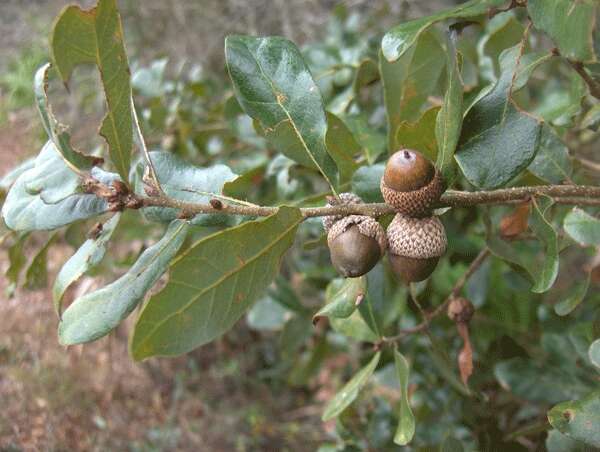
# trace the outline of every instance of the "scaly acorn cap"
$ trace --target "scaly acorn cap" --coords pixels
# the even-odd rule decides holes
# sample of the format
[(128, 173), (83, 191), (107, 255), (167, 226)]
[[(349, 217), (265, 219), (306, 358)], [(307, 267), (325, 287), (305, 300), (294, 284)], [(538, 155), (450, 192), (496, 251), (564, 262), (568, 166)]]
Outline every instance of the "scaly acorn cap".
[(364, 275), (373, 268), (384, 254), (387, 246), (385, 231), (377, 221), (367, 216), (351, 215), (343, 218), (334, 224), (328, 232), (328, 244), (330, 251), (332, 263), (336, 270), (345, 277), (356, 277)]
[[(354, 204), (362, 204), (363, 200), (357, 195), (353, 193), (349, 192), (345, 192), (339, 194), (338, 198), (330, 197), (326, 205), (328, 207), (341, 205)], [(329, 232), (334, 223), (342, 219), (345, 215), (334, 215), (332, 216), (323, 216), (322, 221), (323, 225), (326, 232)]]
[(441, 174), (428, 159), (418, 152), (408, 149), (403, 149), (395, 153), (389, 158), (382, 178), (380, 183), (380, 187), (384, 200), (399, 212), (414, 217), (421, 217), (429, 215), (432, 207), (439, 199), (444, 190), (444, 184)]
[(390, 263), (395, 274), (406, 282), (414, 282), (421, 281), (427, 278), (435, 268), (439, 259), (447, 249), (447, 239), (443, 225), (437, 217), (413, 218), (398, 213), (388, 227), (387, 235)]

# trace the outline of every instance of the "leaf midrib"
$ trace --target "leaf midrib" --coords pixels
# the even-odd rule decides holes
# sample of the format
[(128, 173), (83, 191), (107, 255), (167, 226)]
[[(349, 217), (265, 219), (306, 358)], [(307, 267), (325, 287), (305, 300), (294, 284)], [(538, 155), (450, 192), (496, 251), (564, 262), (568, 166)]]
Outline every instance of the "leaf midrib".
[[(213, 290), (233, 275), (238, 274), (251, 263), (263, 256), (269, 251), (296, 227), (301, 222), (301, 218), (298, 218), (290, 227), (286, 228), (284, 232), (279, 235), (259, 252), (244, 261), (244, 263), (236, 267), (232, 270), (224, 274), (214, 282), (205, 288), (202, 288), (198, 294), (194, 296), (186, 303), (182, 307), (163, 318), (160, 322), (156, 323), (146, 336), (138, 343), (136, 349), (138, 349), (152, 337), (156, 331), (173, 318), (180, 315), (189, 309), (200, 297)], [(177, 284), (177, 280), (173, 280), (174, 283)], [(196, 289), (200, 288), (194, 287)]]
[(275, 98), (275, 103), (282, 109), (294, 131), (301, 143), (303, 148), (311, 160), (319, 170), (331, 188), (333, 193), (336, 194), (336, 191), (332, 183), (322, 167), (318, 163), (309, 149), (304, 139), (287, 109), (279, 99), (279, 92), (270, 77), (268, 77), (259, 61), (244, 41), (242, 44), (255, 62), (263, 77), (268, 83)]

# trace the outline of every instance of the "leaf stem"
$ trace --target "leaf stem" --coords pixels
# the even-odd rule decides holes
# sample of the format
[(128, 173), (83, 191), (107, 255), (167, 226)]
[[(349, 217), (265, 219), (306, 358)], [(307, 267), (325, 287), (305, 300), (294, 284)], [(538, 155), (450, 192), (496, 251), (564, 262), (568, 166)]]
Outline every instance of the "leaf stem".
[(135, 135), (137, 139), (139, 145), (143, 153), (145, 159), (148, 165), (150, 175), (157, 191), (162, 195), (164, 195), (164, 192), (159, 181), (154, 165), (150, 157), (142, 132), (134, 102), (133, 96), (130, 97), (134, 127)]
[(422, 310), (418, 304), (420, 310), (423, 314), (424, 320), (414, 327), (401, 330), (397, 335), (383, 338), (383, 342), (391, 343), (398, 341), (411, 334), (417, 333), (428, 329), (432, 319), (445, 312), (451, 300), (459, 295), (468, 280), (483, 263), (490, 254), (490, 250), (486, 246), (471, 263), (463, 275), (458, 279), (449, 295), (443, 303), (430, 312), (428, 313)]

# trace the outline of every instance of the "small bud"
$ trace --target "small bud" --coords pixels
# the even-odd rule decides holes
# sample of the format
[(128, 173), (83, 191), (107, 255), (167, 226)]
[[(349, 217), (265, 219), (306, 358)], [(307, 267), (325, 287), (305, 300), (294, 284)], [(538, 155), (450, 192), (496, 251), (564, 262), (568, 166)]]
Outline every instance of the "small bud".
[(125, 206), (130, 209), (138, 209), (142, 207), (143, 207), (143, 201), (140, 199), (136, 197), (131, 197), (126, 201)]
[(119, 200), (110, 200), (108, 204), (108, 211), (113, 212), (119, 212), (123, 210), (124, 206), (123, 202)]
[(182, 219), (187, 220), (193, 218), (195, 215), (191, 212), (188, 211), (184, 209), (182, 209), (177, 217), (178, 219)]
[(87, 235), (88, 238), (94, 240), (98, 238), (103, 229), (103, 226), (101, 222), (98, 222), (91, 228)]
[(455, 323), (468, 323), (471, 319), (474, 313), (474, 308), (472, 304), (468, 299), (461, 297), (456, 297), (451, 300), (448, 306), (447, 313), (448, 317)]
[(114, 188), (117, 195), (124, 195), (129, 193), (129, 189), (127, 185), (123, 182), (119, 180), (114, 180), (112, 183), (112, 187)]
[(216, 210), (221, 210), (223, 207), (223, 203), (219, 200), (214, 198), (209, 201), (209, 202), (212, 207)]

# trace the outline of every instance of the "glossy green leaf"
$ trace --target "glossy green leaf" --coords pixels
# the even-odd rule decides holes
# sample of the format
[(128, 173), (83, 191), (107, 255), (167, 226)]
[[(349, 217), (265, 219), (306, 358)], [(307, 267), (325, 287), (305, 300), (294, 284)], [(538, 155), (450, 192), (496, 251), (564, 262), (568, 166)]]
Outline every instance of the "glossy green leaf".
[(395, 61), (404, 55), (415, 43), (421, 34), (426, 31), (429, 27), (438, 22), (449, 19), (466, 19), (486, 14), (490, 8), (501, 6), (505, 0), (471, 0), (457, 6), (437, 13), (429, 16), (406, 22), (395, 27), (386, 33), (382, 40), (381, 47), (384, 55), (388, 61)]
[(562, 55), (568, 58), (580, 61), (587, 61), (594, 60), (594, 53), (592, 35), (595, 23), (595, 14), (598, 7), (592, 2), (565, 0), (527, 0), (527, 10), (535, 27), (547, 33), (557, 45)]
[(533, 174), (539, 178), (551, 184), (559, 184), (570, 179), (572, 171), (572, 166), (568, 149), (565, 145), (552, 129), (550, 126), (543, 125), (539, 149), (534, 159), (527, 169)]
[(485, 24), (484, 34), (477, 44), (477, 52), (479, 69), (478, 74), (485, 82), (492, 83), (496, 82), (503, 69), (499, 57), (504, 50), (520, 44), (523, 38), (525, 27), (512, 11), (503, 13), (499, 13), (491, 19)]
[[(233, 181), (238, 177), (228, 166), (219, 164), (204, 168), (198, 167), (188, 163), (173, 153), (161, 151), (150, 152), (150, 157), (153, 163), (159, 180), (163, 189), (168, 196), (186, 202), (206, 204), (214, 197), (218, 198), (222, 194), (225, 183)], [(179, 214), (179, 209), (156, 207), (143, 208), (144, 214), (148, 220), (159, 222), (169, 222), (177, 218)], [(221, 214), (198, 214), (190, 222), (196, 225), (212, 225), (225, 224), (234, 219)], [(143, 194), (142, 175), (146, 164), (142, 162), (137, 167), (138, 176), (135, 181), (137, 193)]]
[(334, 331), (347, 337), (355, 339), (356, 341), (363, 342), (375, 343), (380, 340), (380, 336), (372, 329), (358, 310), (356, 311), (346, 318), (330, 318), (330, 322), (331, 326)]
[(566, 215), (563, 221), (563, 226), (567, 234), (581, 246), (600, 246), (600, 220), (592, 216), (580, 208), (575, 207)]
[(486, 243), (492, 254), (507, 263), (508, 265), (533, 284), (535, 283), (535, 278), (529, 270), (529, 264), (521, 253), (513, 246), (507, 242), (497, 237), (489, 237)]
[(361, 303), (366, 294), (366, 276), (355, 278), (346, 278), (340, 281), (331, 281), (332, 290), (326, 291), (326, 305), (321, 308), (313, 317), (313, 324), (323, 317), (336, 318), (347, 318), (355, 312), (359, 303)]
[(520, 111), (509, 95), (522, 87), (537, 66), (548, 59), (548, 54), (527, 54), (519, 58), (521, 46), (516, 46), (503, 52), (500, 58), (502, 74), (492, 90), (473, 105), (467, 114), (463, 123), (459, 148), (456, 153), (456, 159), (463, 173), (472, 184), (480, 188), (489, 189), (500, 187), (510, 181), (531, 163), (539, 147), (542, 126), (541, 121)]
[(595, 366), (600, 369), (600, 339), (596, 339), (590, 346), (588, 352), (588, 356), (590, 360), (591, 363)]
[(120, 17), (117, 8), (116, 0), (99, 0), (95, 9), (83, 10), (77, 5), (66, 6), (55, 22), (51, 38), (51, 50), (55, 67), (63, 81), (67, 84), (75, 67), (84, 64), (95, 64), (99, 70), (107, 101), (107, 113), (100, 128), (100, 134), (107, 140), (111, 160), (124, 181), (128, 181), (133, 135), (130, 77), (128, 62), (123, 40), (123, 32)]
[(554, 310), (557, 315), (562, 316), (570, 314), (584, 299), (587, 293), (590, 281), (590, 275), (588, 273), (583, 280), (579, 278), (575, 279), (573, 287), (571, 287), (569, 291), (560, 302), (554, 305)]
[(374, 60), (370, 59), (366, 59), (360, 62), (356, 70), (355, 77), (353, 83), (353, 89), (356, 97), (359, 95), (361, 88), (369, 85), (378, 80), (380, 77), (378, 64)]
[(120, 214), (116, 214), (108, 221), (102, 225), (102, 229), (96, 237), (87, 239), (76, 252), (69, 259), (62, 267), (56, 277), (52, 290), (53, 303), (56, 312), (60, 317), (62, 313), (61, 303), (64, 295), (69, 286), (79, 279), (83, 275), (100, 263), (104, 256), (106, 251), (106, 246), (112, 235), (120, 219)]
[(534, 274), (536, 280), (534, 285), (531, 290), (536, 293), (543, 293), (550, 289), (554, 283), (558, 275), (559, 264), (557, 235), (552, 225), (548, 222), (544, 216), (540, 203), (536, 201), (533, 205), (532, 213), (530, 221), (530, 226), (533, 232), (544, 245), (545, 249), (545, 254), (543, 262), (540, 268)]
[(400, 59), (391, 63), (380, 55), (380, 69), (384, 91), (384, 102), (386, 110), (388, 126), (388, 150), (391, 154), (399, 148), (395, 140), (399, 124), (403, 121), (416, 121), (419, 117), (424, 106), (427, 105), (428, 97), (432, 95), (435, 88), (438, 84), (445, 65), (445, 52), (434, 34), (428, 33), (422, 35), (415, 46), (410, 48)]
[(51, 66), (48, 62), (37, 70), (34, 80), (34, 87), (36, 102), (42, 121), (43, 126), (50, 140), (54, 143), (55, 147), (67, 164), (76, 170), (88, 170), (103, 161), (97, 157), (85, 155), (72, 147), (70, 135), (66, 126), (58, 122), (53, 114), (52, 109), (47, 97), (48, 79), (48, 73)]
[(548, 419), (551, 425), (562, 433), (572, 438), (583, 442), (594, 447), (600, 447), (600, 429), (597, 428), (600, 423), (600, 391), (594, 391), (586, 397), (579, 400), (560, 403), (552, 408), (548, 413)]
[(353, 174), (359, 166), (355, 161), (355, 157), (360, 154), (362, 149), (355, 139), (351, 131), (341, 119), (328, 111), (327, 116), (328, 128), (326, 134), (326, 144), (328, 152), (334, 160), (339, 170), (339, 178), (340, 184), (349, 182)]
[(226, 38), (225, 48), (227, 65), (238, 101), (247, 114), (260, 122), (266, 133), (267, 138), (275, 145), (278, 150), (302, 165), (319, 170), (334, 191), (337, 184), (336, 164), (326, 150), (325, 139), (327, 128), (327, 123), (321, 95), (298, 49), (292, 42), (279, 37), (257, 38), (246, 36), (230, 36)]
[(438, 148), (438, 153), (436, 161), (436, 166), (441, 172), (447, 185), (451, 185), (455, 175), (455, 164), (454, 155), (460, 135), (463, 115), (463, 84), (460, 72), (460, 67), (458, 59), (458, 54), (456, 50), (453, 36), (448, 36), (446, 40), (446, 61), (447, 59), (446, 68), (447, 77), (446, 84), (446, 90), (441, 108), (437, 116), (435, 128), (435, 132)]
[(353, 176), (352, 181), (352, 191), (363, 199), (364, 202), (382, 202), (383, 200), (380, 188), (380, 182), (384, 172), (385, 166), (383, 163), (370, 166), (364, 166), (358, 169)]
[(145, 295), (165, 271), (181, 246), (187, 234), (189, 227), (188, 223), (182, 220), (175, 220), (169, 226), (163, 237), (157, 242), (142, 253), (130, 269), (122, 276), (110, 284), (75, 300), (63, 313), (59, 326), (59, 339), (62, 345), (68, 345), (88, 342), (98, 339), (107, 334), (118, 325), (141, 302)]
[(228, 331), (266, 289), (276, 276), (282, 256), (293, 244), (296, 230), (302, 219), (299, 209), (281, 207), (277, 213), (261, 221), (248, 222), (203, 238), (192, 246), (171, 265), (169, 282), (161, 291), (149, 299), (142, 309), (131, 338), (130, 349), (134, 359), (139, 360), (152, 356), (171, 356), (184, 353), (213, 340)]
[(46, 288), (48, 281), (48, 271), (47, 267), (48, 255), (48, 251), (50, 247), (56, 240), (56, 233), (52, 233), (51, 235), (45, 243), (37, 252), (32, 259), (26, 271), (25, 278), (24, 287), (31, 290)]
[(400, 386), (401, 395), (399, 407), (399, 422), (394, 437), (394, 443), (403, 446), (409, 443), (413, 438), (415, 431), (415, 419), (410, 406), (408, 395), (409, 363), (406, 359), (398, 350), (394, 350), (394, 358), (396, 371)]
[[(34, 166), (21, 174), (12, 186), (2, 207), (2, 215), (8, 227), (14, 230), (22, 231), (43, 230), (52, 230), (79, 220), (89, 218), (100, 214), (106, 211), (108, 207), (106, 201), (91, 194), (83, 194), (78, 191), (79, 178), (65, 163), (52, 142), (48, 141), (35, 160)], [(92, 175), (101, 179), (108, 183), (114, 178), (110, 175), (97, 168), (93, 168)]]
[(355, 400), (363, 386), (365, 385), (373, 373), (379, 362), (381, 352), (377, 352), (371, 359), (369, 363), (358, 372), (354, 376), (326, 405), (322, 418), (323, 421), (327, 421), (336, 417), (340, 414)]
[(400, 148), (407, 148), (416, 150), (422, 153), (432, 161), (436, 160), (438, 156), (438, 145), (436, 137), (436, 119), (440, 111), (440, 107), (433, 107), (426, 110), (416, 122), (403, 121), (398, 125), (396, 133), (396, 145)]

